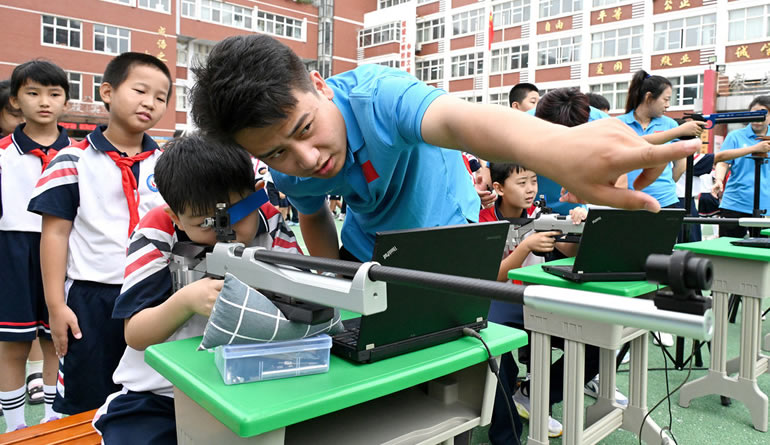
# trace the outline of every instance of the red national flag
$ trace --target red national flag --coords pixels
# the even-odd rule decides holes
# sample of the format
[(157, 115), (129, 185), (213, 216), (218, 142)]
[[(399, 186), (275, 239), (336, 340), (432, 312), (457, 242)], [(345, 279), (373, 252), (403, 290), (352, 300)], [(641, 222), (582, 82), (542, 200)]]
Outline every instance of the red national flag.
[(494, 34), (493, 14), (494, 13), (490, 12), (489, 17), (489, 31), (488, 46), (488, 50), (491, 50), (491, 45), (493, 40)]

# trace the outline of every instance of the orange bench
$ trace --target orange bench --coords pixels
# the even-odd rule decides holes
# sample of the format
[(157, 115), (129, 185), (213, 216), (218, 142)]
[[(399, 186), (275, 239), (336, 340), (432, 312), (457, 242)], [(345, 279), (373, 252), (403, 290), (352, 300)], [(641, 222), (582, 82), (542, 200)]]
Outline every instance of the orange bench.
[(0, 435), (0, 445), (64, 445), (100, 445), (101, 437), (93, 428), (91, 423), (97, 410), (93, 410), (39, 425), (31, 426), (21, 430)]

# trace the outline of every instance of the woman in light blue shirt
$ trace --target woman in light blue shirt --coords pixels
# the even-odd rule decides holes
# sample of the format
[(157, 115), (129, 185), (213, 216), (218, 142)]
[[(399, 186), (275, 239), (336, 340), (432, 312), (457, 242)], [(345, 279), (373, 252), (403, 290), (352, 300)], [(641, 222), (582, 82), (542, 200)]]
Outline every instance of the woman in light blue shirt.
[[(644, 70), (639, 70), (634, 74), (629, 88), (626, 105), (626, 114), (617, 117), (628, 125), (639, 135), (654, 144), (663, 144), (681, 138), (692, 136), (698, 137), (703, 129), (703, 123), (693, 121), (678, 125), (676, 121), (663, 115), (669, 106), (672, 93), (672, 86), (669, 80), (661, 76), (647, 74)], [(657, 199), (662, 207), (681, 207), (676, 191), (676, 181), (685, 169), (685, 160), (681, 159), (667, 165), (663, 171), (655, 181), (643, 190)], [(627, 174), (627, 183), (629, 188), (633, 188), (633, 183), (642, 170), (635, 170)], [(621, 178), (619, 185), (623, 182)]]

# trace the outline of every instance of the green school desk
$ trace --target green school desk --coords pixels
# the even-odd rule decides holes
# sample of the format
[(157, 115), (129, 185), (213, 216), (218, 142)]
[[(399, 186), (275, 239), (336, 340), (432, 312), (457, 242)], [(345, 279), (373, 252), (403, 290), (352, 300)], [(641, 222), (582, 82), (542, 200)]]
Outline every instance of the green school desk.
[[(688, 407), (692, 399), (711, 394), (723, 395), (743, 402), (750, 411), (754, 428), (765, 433), (768, 427), (768, 396), (761, 391), (756, 382), (757, 376), (768, 371), (768, 356), (760, 354), (761, 316), (761, 303), (770, 293), (770, 249), (735, 246), (729, 243), (737, 238), (724, 238), (675, 245), (675, 249), (688, 250), (712, 261), (714, 270), (712, 289), (714, 324), (709, 371), (707, 375), (684, 385), (680, 391), (679, 405)], [(728, 361), (726, 348), (728, 321), (728, 300), (731, 293), (742, 295), (742, 323), (739, 357)], [(764, 350), (770, 349), (770, 339), (765, 338)], [(737, 378), (728, 376), (738, 372)]]
[[(531, 340), (530, 367), (531, 374), (530, 393), (531, 407), (528, 445), (543, 445), (549, 443), (547, 426), (551, 353), (551, 336), (564, 337), (564, 390), (563, 445), (594, 444), (619, 428), (638, 434), (647, 410), (647, 331), (640, 329), (561, 316), (548, 312), (533, 310), (525, 305), (524, 310), (525, 327), (532, 332)], [(602, 293), (624, 297), (636, 297), (656, 291), (657, 286), (647, 282), (598, 282), (576, 283), (550, 274), (542, 270), (541, 264), (510, 270), (507, 277), (525, 282)], [(585, 421), (587, 428), (583, 427), (585, 344), (600, 347), (600, 390), (596, 403), (586, 410)], [(616, 372), (615, 361), (615, 352), (620, 346), (631, 340), (628, 406), (624, 408), (615, 403)], [(661, 439), (661, 428), (648, 416), (642, 431), (642, 439), (648, 444), (666, 443), (667, 439)], [(572, 265), (574, 257), (545, 263), (551, 265)]]
[[(197, 338), (155, 345), (146, 350), (145, 361), (174, 385), (178, 440), (181, 444), (335, 444), (385, 443), (391, 441), (406, 441), (410, 443), (452, 443), (453, 437), (478, 426), (489, 424), (497, 383), (486, 362), (487, 352), (478, 340), (468, 337), (370, 364), (359, 365), (331, 355), (329, 373), (226, 386), (214, 364), (213, 352), (195, 351), (201, 339)], [(528, 339), (523, 331), (489, 323), (489, 327), (480, 333), (496, 357), (525, 345)]]

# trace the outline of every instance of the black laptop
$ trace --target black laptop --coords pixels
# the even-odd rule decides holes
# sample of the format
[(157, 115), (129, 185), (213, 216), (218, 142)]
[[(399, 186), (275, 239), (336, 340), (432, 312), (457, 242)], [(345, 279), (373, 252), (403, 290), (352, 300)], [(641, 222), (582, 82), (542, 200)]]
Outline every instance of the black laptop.
[[(461, 337), (463, 327), (469, 327), (478, 330), (485, 328), (490, 303), (488, 299), (440, 290), (432, 290), (408, 285), (387, 283), (387, 310), (380, 313), (344, 321), (346, 331), (333, 337), (332, 353), (355, 362), (372, 362), (453, 340)], [(507, 221), (432, 228), (377, 232), (373, 260), (383, 265), (466, 277), (496, 280), (509, 226)]]
[(575, 282), (598, 281), (646, 281), (644, 267), (647, 257), (651, 254), (671, 254), (685, 213), (683, 209), (663, 209), (658, 213), (613, 209), (591, 209), (588, 214), (573, 266), (546, 265), (542, 266), (544, 271)]

